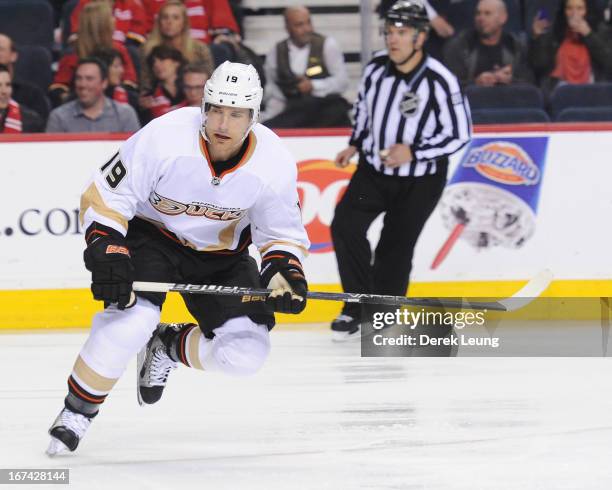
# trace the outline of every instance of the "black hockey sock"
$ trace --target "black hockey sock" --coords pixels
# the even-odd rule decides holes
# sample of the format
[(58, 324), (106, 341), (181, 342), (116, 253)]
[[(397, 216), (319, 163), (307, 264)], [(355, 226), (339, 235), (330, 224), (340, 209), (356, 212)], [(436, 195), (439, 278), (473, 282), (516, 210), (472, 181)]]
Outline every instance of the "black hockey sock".
[(72, 412), (81, 414), (89, 418), (93, 418), (98, 414), (100, 406), (105, 400), (107, 395), (95, 395), (90, 393), (77, 383), (73, 376), (68, 377), (68, 394), (65, 399), (65, 407)]
[(194, 328), (200, 328), (195, 324), (188, 324), (187, 326), (179, 330), (178, 332), (173, 329), (168, 329), (161, 337), (162, 341), (166, 347), (166, 352), (173, 361), (182, 363), (189, 367), (191, 367), (187, 359), (186, 353), (187, 349), (187, 345), (186, 345), (189, 334)]

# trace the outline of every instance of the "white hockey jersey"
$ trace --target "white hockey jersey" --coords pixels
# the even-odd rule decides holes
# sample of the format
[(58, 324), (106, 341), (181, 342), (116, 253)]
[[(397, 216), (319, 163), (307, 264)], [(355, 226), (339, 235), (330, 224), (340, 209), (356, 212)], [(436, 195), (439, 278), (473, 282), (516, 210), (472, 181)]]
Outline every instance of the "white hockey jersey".
[(262, 254), (274, 250), (283, 250), (294, 254), (301, 260), (306, 254), (310, 244), (301, 220), (296, 183), (298, 166), (278, 136), (258, 123), (249, 134), (248, 148), (238, 165), (218, 176), (210, 163), (205, 143), (200, 133), (201, 117), (199, 108), (182, 108), (154, 120), (127, 140), (113, 158), (96, 171), (81, 198), (81, 222), (85, 230), (94, 220), (126, 234), (129, 220), (136, 216), (158, 225), (162, 231), (169, 230), (185, 245), (200, 251), (218, 252), (238, 250), (244, 247), (245, 228), (250, 225), (252, 241)]

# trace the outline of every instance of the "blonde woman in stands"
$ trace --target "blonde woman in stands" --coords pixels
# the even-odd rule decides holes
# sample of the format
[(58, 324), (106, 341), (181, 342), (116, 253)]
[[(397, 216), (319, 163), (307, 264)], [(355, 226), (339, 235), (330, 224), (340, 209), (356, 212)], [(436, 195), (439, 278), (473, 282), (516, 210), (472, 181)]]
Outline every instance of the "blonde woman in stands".
[[(191, 37), (207, 44), (222, 42), (229, 36), (231, 42), (233, 37), (238, 36), (239, 27), (228, 0), (182, 0), (186, 7), (190, 25), (190, 33)], [(159, 13), (159, 11), (165, 2), (165, 0), (142, 0), (149, 32), (151, 30)]]
[(191, 38), (190, 33), (190, 26), (186, 6), (179, 0), (168, 0), (162, 6), (156, 19), (154, 27), (142, 49), (141, 64), (142, 68), (141, 77), (141, 94), (150, 93), (153, 88), (153, 74), (146, 60), (154, 48), (161, 45), (165, 45), (179, 50), (188, 63), (195, 63), (205, 66), (210, 73), (214, 70), (214, 63), (210, 50), (206, 44)]
[(123, 83), (134, 87), (138, 87), (138, 78), (131, 59), (125, 47), (122, 43), (113, 40), (114, 22), (110, 5), (104, 0), (98, 0), (88, 3), (82, 10), (79, 20), (78, 36), (74, 44), (74, 51), (65, 55), (60, 59), (58, 70), (49, 89), (49, 94), (54, 106), (58, 106), (69, 98), (75, 72), (79, 59), (89, 58), (94, 51), (104, 48), (117, 50), (120, 54), (124, 65), (124, 72)]
[[(111, 7), (114, 20), (115, 20), (113, 39), (127, 45), (131, 43), (136, 46), (140, 46), (146, 39), (147, 18), (143, 3), (139, 0), (106, 0)], [(76, 40), (78, 29), (80, 14), (85, 6), (95, 0), (79, 0), (70, 16), (71, 36)]]

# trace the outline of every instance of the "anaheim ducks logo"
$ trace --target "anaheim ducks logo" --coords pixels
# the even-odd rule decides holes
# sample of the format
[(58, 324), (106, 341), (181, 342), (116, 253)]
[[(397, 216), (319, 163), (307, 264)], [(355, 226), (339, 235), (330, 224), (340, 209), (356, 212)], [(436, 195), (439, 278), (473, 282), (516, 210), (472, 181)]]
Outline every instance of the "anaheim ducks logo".
[(225, 221), (231, 221), (243, 219), (248, 210), (233, 208), (226, 208), (204, 203), (194, 202), (187, 204), (182, 203), (160, 195), (154, 192), (149, 199), (150, 204), (160, 213), (172, 216), (183, 214), (196, 217), (204, 217), (212, 220)]

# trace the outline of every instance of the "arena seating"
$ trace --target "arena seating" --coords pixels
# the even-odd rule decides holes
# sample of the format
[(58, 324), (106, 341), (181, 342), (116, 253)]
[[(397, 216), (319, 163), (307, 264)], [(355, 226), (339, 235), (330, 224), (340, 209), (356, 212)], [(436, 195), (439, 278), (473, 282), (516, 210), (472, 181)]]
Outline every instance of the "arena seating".
[(493, 109), (516, 108), (523, 108), (544, 109), (543, 95), (540, 89), (532, 85), (524, 84), (515, 84), (513, 85), (488, 87), (472, 86), (467, 87), (466, 93), (472, 109)]
[(612, 121), (612, 106), (605, 106), (601, 107), (570, 107), (562, 110), (557, 116), (555, 120), (557, 122), (587, 122), (591, 121), (596, 122), (605, 122)]
[(46, 0), (0, 0), (0, 31), (10, 37), (18, 45), (33, 45), (42, 46), (51, 51), (54, 39), (53, 35), (54, 25), (53, 9)]
[(533, 108), (519, 108), (511, 109), (508, 108), (504, 109), (479, 109), (472, 111), (472, 119), (474, 124), (506, 124), (529, 123), (543, 123), (550, 122), (549, 116), (543, 109)]
[(572, 107), (589, 108), (608, 106), (612, 106), (612, 83), (603, 83), (586, 84), (582, 85), (560, 85), (555, 88), (551, 96), (551, 114), (554, 121), (557, 117), (564, 109)]

